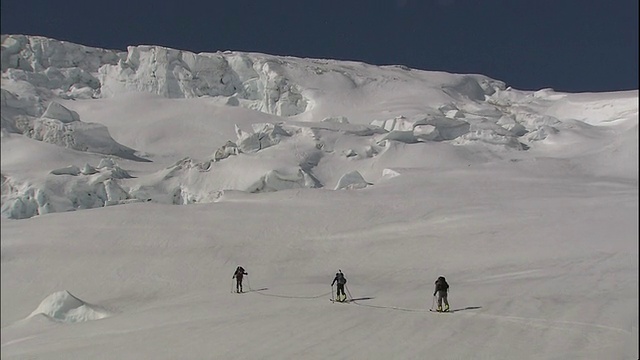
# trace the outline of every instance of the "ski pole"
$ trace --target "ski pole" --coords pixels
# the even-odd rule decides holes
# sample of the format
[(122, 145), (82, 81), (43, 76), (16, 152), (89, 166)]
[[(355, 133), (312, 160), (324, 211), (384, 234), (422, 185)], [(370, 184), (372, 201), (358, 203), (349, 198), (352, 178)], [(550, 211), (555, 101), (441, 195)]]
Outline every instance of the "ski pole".
[(353, 297), (350, 292), (349, 289), (345, 283), (345, 289), (347, 293), (349, 296), (349, 301), (353, 300)]
[(334, 301), (334, 298), (333, 285), (331, 285), (331, 300)]
[(233, 293), (234, 282), (234, 278), (232, 278), (231, 287), (230, 292)]
[(251, 290), (250, 281), (248, 277), (248, 275), (244, 275), (247, 277), (247, 286), (249, 290), (250, 292)]
[(434, 295), (432, 299), (432, 305), (430, 309), (431, 310), (433, 310), (433, 308), (435, 304), (435, 302), (436, 296)]

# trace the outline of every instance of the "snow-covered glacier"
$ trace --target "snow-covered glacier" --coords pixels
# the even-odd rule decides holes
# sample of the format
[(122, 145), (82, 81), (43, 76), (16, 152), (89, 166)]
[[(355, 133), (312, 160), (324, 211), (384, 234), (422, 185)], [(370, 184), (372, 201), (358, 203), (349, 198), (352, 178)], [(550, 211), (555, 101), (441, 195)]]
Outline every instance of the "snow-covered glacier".
[[(2, 216), (24, 218), (54, 212), (75, 210), (134, 202), (155, 202), (178, 204), (219, 201), (224, 191), (265, 192), (297, 188), (362, 189), (403, 173), (400, 167), (436, 166), (424, 144), (442, 144), (464, 148), (468, 155), (481, 148), (494, 154), (482, 159), (503, 158), (507, 154), (556, 144), (561, 139), (583, 136), (588, 128), (617, 121), (637, 111), (637, 91), (610, 101), (617, 101), (614, 112), (597, 96), (592, 99), (547, 90), (521, 91), (508, 87), (504, 82), (475, 74), (453, 74), (412, 69), (402, 66), (377, 66), (358, 62), (300, 58), (253, 53), (225, 51), (199, 53), (148, 45), (130, 46), (124, 51), (101, 49), (37, 36), (2, 35), (1, 127), (3, 146), (2, 191)], [(48, 161), (46, 171), (35, 174), (18, 169), (21, 158), (8, 151), (17, 146), (35, 147), (24, 139), (57, 147), (37, 149)], [(187, 146), (172, 140), (172, 131), (193, 131), (193, 141), (206, 142), (207, 154), (181, 153)], [(149, 101), (134, 94), (154, 96), (153, 104), (136, 111), (132, 104)], [(153, 110), (160, 103), (165, 110)]]

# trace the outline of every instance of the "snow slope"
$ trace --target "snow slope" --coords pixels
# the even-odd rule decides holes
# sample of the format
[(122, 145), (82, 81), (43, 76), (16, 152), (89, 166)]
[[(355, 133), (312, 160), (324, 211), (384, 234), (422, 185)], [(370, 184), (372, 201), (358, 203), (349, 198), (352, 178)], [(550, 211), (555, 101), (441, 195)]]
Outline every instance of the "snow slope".
[[(1, 351), (3, 359), (41, 358), (268, 359), (632, 359), (638, 356), (638, 91), (570, 94), (544, 89), (534, 92), (516, 90), (486, 76), (439, 73), (391, 66), (235, 52), (197, 54), (153, 46), (129, 47), (126, 52), (96, 49), (39, 37), (2, 35), (2, 104)], [(433, 314), (433, 282), (440, 274), (448, 278), (453, 314)], [(350, 304), (333, 304), (331, 281), (338, 268), (345, 273)], [(245, 294), (232, 294), (232, 274), (237, 264), (246, 268)]]

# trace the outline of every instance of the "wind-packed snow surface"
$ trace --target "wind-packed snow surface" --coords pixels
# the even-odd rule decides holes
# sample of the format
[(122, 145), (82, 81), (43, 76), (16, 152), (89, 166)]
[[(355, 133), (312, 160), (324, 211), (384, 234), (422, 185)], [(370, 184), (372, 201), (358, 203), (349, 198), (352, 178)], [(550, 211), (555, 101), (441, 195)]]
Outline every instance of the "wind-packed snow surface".
[[(518, 91), (485, 76), (422, 71), (403, 67), (236, 52), (194, 53), (155, 46), (130, 46), (126, 52), (92, 48), (41, 37), (2, 34), (2, 150), (1, 317), (2, 359), (517, 359), (638, 359), (638, 91), (570, 94), (551, 90)], [(434, 280), (442, 274), (449, 282), (452, 314), (432, 313)], [(336, 289), (329, 284), (339, 268), (346, 274), (349, 304), (331, 304)], [(243, 294), (232, 294), (234, 269), (241, 264), (247, 271)]]

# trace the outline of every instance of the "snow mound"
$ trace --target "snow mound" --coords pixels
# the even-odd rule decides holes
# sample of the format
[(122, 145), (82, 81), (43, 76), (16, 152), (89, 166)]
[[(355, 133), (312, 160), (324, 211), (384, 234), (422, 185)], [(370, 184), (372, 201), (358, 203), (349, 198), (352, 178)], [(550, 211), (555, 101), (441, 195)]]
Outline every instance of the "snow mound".
[(401, 175), (402, 174), (395, 170), (386, 168), (388, 169), (383, 169), (382, 173), (382, 177), (385, 179), (389, 179), (401, 176)]
[(63, 168), (55, 169), (50, 172), (51, 174), (56, 175), (67, 175), (76, 176), (80, 174), (81, 172), (80, 168), (74, 165), (70, 165), (70, 166)]
[(63, 322), (70, 323), (80, 322), (103, 319), (111, 315), (104, 310), (94, 305), (88, 304), (65, 290), (53, 293), (44, 299), (36, 309), (29, 316), (29, 318), (42, 314), (52, 319)]
[(343, 175), (339, 180), (334, 190), (348, 189), (349, 190), (357, 189), (361, 189), (366, 187), (372, 184), (365, 180), (361, 174), (357, 171), (353, 171)]
[(68, 123), (81, 120), (77, 112), (68, 109), (62, 105), (56, 102), (50, 102), (42, 117), (54, 119), (61, 121), (63, 123)]
[(27, 123), (27, 127), (22, 129), (24, 134), (36, 140), (58, 145), (76, 150), (116, 156), (127, 159), (149, 162), (149, 160), (143, 159), (135, 155), (135, 150), (122, 145), (116, 142), (110, 135), (108, 130), (104, 125), (88, 123), (77, 121), (70, 123), (55, 119), (51, 119), (43, 117)]
[(320, 187), (319, 182), (310, 174), (300, 168), (283, 168), (269, 171), (256, 183), (248, 188), (247, 191), (256, 193), (261, 192), (271, 192), (289, 189), (304, 188), (313, 188)]

